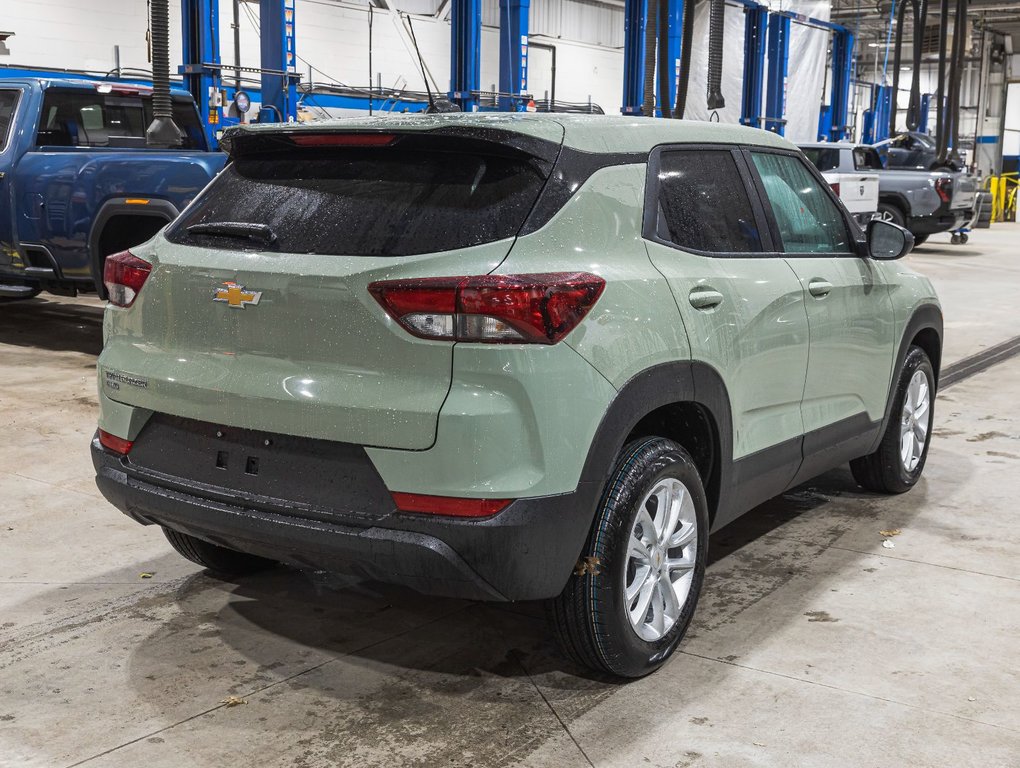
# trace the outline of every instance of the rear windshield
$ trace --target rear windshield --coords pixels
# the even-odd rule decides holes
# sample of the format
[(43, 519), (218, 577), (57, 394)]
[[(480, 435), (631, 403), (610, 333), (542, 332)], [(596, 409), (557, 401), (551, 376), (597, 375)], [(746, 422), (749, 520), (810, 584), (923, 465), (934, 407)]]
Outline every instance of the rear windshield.
[(808, 159), (819, 171), (824, 172), (836, 169), (840, 166), (839, 149), (833, 148), (808, 148), (801, 149)]
[[(401, 150), (397, 148), (348, 148), (325, 150), (296, 150), (283, 155), (240, 157), (231, 163), (166, 233), (170, 242), (235, 250), (276, 250), (281, 252), (361, 256), (399, 256), (464, 248), (511, 237), (521, 228), (545, 181), (537, 163), (524, 156)], [(275, 239), (271, 244), (237, 235), (188, 232), (189, 226), (227, 222), (268, 226)]]
[[(103, 93), (83, 89), (65, 90), (51, 88), (46, 90), (36, 142), (37, 146), (60, 146), (146, 148), (145, 132), (152, 120), (152, 101), (149, 95)], [(200, 121), (194, 103), (188, 98), (174, 97), (172, 101), (173, 120), (183, 133), (183, 149), (207, 149)]]

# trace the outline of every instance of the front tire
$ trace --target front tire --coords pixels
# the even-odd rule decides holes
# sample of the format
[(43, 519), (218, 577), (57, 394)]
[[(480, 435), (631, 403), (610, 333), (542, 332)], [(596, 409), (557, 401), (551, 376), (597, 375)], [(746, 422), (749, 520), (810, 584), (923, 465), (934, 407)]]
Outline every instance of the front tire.
[(606, 485), (582, 557), (561, 595), (550, 601), (550, 617), (555, 636), (566, 654), (582, 666), (622, 677), (637, 678), (655, 671), (674, 653), (692, 619), (704, 579), (708, 539), (708, 506), (700, 475), (688, 452), (674, 441), (651, 436), (625, 446)]
[(911, 346), (901, 369), (892, 407), (890, 420), (878, 449), (874, 453), (851, 461), (850, 467), (855, 480), (865, 489), (881, 493), (903, 493), (914, 486), (922, 474), (930, 441), (934, 410), (935, 383), (932, 365), (927, 355), (920, 347)]
[(185, 558), (219, 575), (228, 576), (237, 576), (249, 574), (272, 567), (277, 563), (272, 560), (218, 546), (197, 538), (163, 526), (164, 534), (175, 550)]

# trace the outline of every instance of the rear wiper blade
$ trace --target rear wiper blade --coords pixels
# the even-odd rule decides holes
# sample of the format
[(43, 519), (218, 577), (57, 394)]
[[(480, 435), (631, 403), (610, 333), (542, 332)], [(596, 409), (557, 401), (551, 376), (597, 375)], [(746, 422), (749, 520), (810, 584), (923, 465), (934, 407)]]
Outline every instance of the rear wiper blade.
[(272, 243), (277, 240), (277, 236), (270, 226), (265, 224), (242, 222), (222, 221), (220, 222), (207, 222), (194, 224), (187, 227), (187, 232), (194, 234), (201, 234), (250, 239), (266, 243)]

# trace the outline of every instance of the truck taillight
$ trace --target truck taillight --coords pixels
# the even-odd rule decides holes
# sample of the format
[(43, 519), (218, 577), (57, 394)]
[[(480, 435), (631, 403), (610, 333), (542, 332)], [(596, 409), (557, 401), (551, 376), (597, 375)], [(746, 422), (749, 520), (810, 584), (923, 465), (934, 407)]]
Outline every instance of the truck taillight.
[(135, 256), (128, 251), (125, 251), (108, 256), (105, 261), (104, 270), (104, 283), (111, 303), (120, 307), (130, 307), (151, 273), (151, 264)]
[(840, 194), (840, 182), (831, 182), (830, 186), (838, 198)]
[(935, 180), (934, 187), (940, 199), (944, 203), (949, 203), (951, 199), (952, 185), (952, 179), (948, 177), (940, 177)]
[(536, 274), (425, 278), (373, 282), (368, 289), (386, 312), (411, 334), (426, 339), (489, 343), (528, 343), (555, 344), (577, 326), (602, 294), (606, 283), (602, 278), (588, 273), (544, 273)]

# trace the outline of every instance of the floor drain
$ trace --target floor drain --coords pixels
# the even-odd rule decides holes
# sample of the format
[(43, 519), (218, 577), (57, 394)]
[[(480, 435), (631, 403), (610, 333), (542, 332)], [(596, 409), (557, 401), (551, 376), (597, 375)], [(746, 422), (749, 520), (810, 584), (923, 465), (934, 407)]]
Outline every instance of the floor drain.
[(939, 379), (939, 390), (944, 389), (1000, 363), (1020, 354), (1020, 335), (988, 348), (974, 355), (962, 359), (942, 369)]

